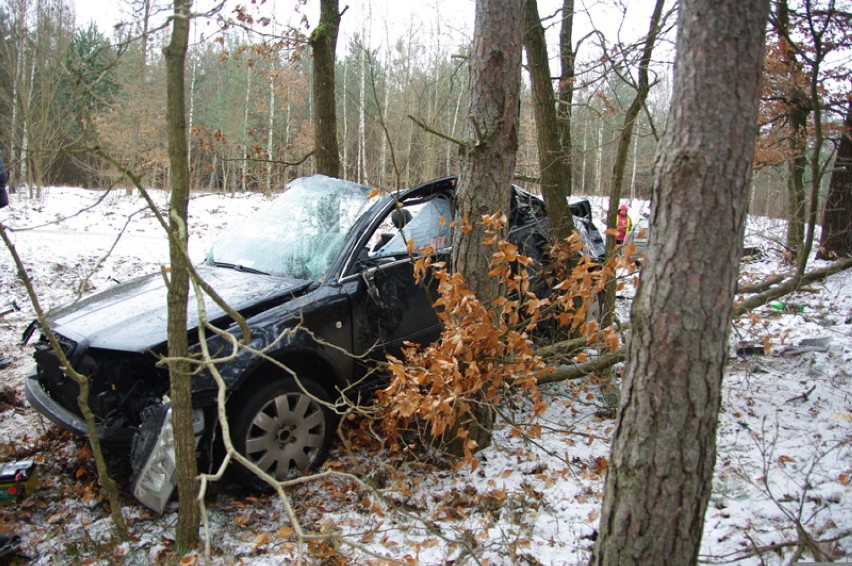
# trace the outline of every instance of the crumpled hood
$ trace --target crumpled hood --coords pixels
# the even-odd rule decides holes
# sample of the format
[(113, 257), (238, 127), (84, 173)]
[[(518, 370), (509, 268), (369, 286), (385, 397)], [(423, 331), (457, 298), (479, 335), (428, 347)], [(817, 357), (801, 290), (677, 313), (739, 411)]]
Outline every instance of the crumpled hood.
[[(116, 286), (86, 298), (51, 311), (48, 315), (52, 330), (85, 346), (113, 350), (142, 352), (167, 342), (167, 289), (162, 274), (155, 273)], [(202, 265), (196, 268), (200, 276), (233, 308), (242, 313), (262, 305), (266, 308), (285, 302), (310, 285), (309, 281), (254, 274), (225, 268)], [(188, 306), (188, 331), (197, 328), (198, 322), (196, 298), (191, 285)], [(223, 316), (224, 312), (210, 297), (205, 295), (205, 307), (207, 319), (213, 321)]]

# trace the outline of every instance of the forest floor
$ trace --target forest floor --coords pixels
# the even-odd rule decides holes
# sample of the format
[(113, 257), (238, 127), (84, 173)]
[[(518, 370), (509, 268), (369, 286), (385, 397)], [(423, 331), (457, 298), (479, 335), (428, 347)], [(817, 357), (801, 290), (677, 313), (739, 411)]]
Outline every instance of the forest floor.
[[(21, 345), (21, 333), (34, 316), (7, 250), (0, 251), (0, 372), (0, 461), (33, 459), (41, 485), (32, 496), (0, 508), (0, 535), (16, 536), (17, 552), (35, 564), (149, 564), (153, 563), (280, 564), (303, 558), (307, 564), (587, 564), (595, 540), (614, 420), (600, 405), (584, 380), (551, 384), (542, 388), (549, 409), (534, 422), (528, 401), (517, 397), (504, 403), (492, 446), (479, 453), (479, 467), (451, 470), (427, 452), (405, 461), (390, 455), (378, 444), (355, 434), (347, 452), (339, 443), (320, 476), (289, 490), (287, 500), (249, 494), (225, 482), (212, 486), (205, 499), (207, 522), (200, 532), (207, 546), (181, 561), (173, 553), (178, 504), (174, 499), (161, 516), (150, 512), (130, 496), (127, 477), (118, 477), (132, 542), (116, 543), (87, 443), (59, 430), (37, 414), (23, 399), (23, 378), (32, 364), (31, 346)], [(712, 564), (786, 564), (796, 560), (852, 560), (852, 273), (847, 271), (812, 284), (782, 301), (802, 306), (801, 313), (762, 307), (734, 322), (718, 427), (716, 469), (711, 500), (706, 514), (700, 561)], [(97, 191), (52, 187), (37, 200), (14, 194), (11, 206), (0, 214), (47, 308), (73, 300), (82, 289), (88, 293), (157, 269), (168, 261), (165, 240), (138, 197)], [(250, 215), (269, 200), (267, 196), (239, 194), (198, 196), (191, 201), (191, 254), (199, 260), (215, 232)], [(782, 226), (766, 218), (751, 218), (746, 244), (760, 249), (763, 255), (742, 266), (742, 280), (750, 283), (787, 269), (780, 257)], [(302, 529), (328, 536), (299, 546), (287, 507), (294, 509)], [(629, 317), (630, 286), (619, 297), (619, 312)], [(541, 438), (512, 432), (540, 425)]]

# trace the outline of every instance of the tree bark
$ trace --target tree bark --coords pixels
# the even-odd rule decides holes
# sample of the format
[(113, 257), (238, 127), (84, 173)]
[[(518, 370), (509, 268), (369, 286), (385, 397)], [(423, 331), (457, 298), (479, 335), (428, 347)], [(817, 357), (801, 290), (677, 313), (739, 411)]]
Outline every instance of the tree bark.
[(313, 86), (312, 90), (314, 117), (315, 141), (314, 154), (316, 172), (331, 177), (340, 177), (340, 163), (337, 132), (335, 85), (335, 55), (341, 14), (338, 7), (338, 0), (320, 0), (320, 18), (319, 23), (312, 33), (309, 41), (313, 54)]
[[(477, 0), (473, 51), (470, 63), (470, 86), (467, 137), (470, 141), (462, 151), (458, 190), (456, 196), (456, 228), (454, 232), (453, 265), (464, 277), (470, 288), (486, 306), (500, 294), (500, 287), (494, 278), (488, 276), (493, 247), (485, 244), (486, 235), (482, 228), (474, 225), (485, 215), (501, 212), (508, 214), (510, 205), (509, 188), (513, 178), (518, 142), (523, 11), (523, 0)], [(474, 228), (470, 231), (461, 228), (467, 224)]]
[(191, 0), (175, 0), (171, 41), (165, 49), (167, 68), (167, 105), (166, 114), (171, 186), (169, 213), (169, 241), (171, 266), (168, 289), (168, 347), (171, 397), (180, 506), (176, 534), (176, 545), (179, 553), (183, 554), (196, 548), (199, 540), (198, 530), (200, 514), (196, 499), (199, 487), (192, 420), (191, 385), (191, 369), (186, 361), (188, 355), (187, 308), (189, 289), (189, 269), (186, 263), (187, 237), (187, 214), (189, 194), (189, 176), (185, 89), (185, 63), (189, 32), (189, 16)]
[(557, 92), (558, 104), (557, 116), (561, 148), (567, 157), (568, 177), (567, 184), (564, 190), (566, 195), (570, 197), (573, 193), (573, 169), (572, 124), (574, 84), (575, 76), (575, 52), (572, 44), (573, 30), (574, 0), (563, 0), (562, 13), (562, 22), (560, 30), (559, 47), (561, 70)]
[(570, 213), (567, 200), (570, 195), (570, 158), (566, 148), (561, 145), (560, 140), (555, 97), (549, 65), (545, 33), (538, 13), (537, 0), (524, 0), (524, 44), (526, 51), (531, 84), (540, 170), (541, 188), (547, 207), (553, 240), (560, 241), (568, 237), (574, 230), (573, 219)]
[[(488, 274), (494, 248), (487, 243), (487, 234), (479, 223), (482, 216), (502, 212), (508, 215), (510, 203), (509, 188), (513, 179), (518, 143), (523, 13), (523, 0), (477, 0), (473, 49), (470, 64), (470, 86), (467, 137), (471, 140), (462, 149), (460, 173), (456, 201), (456, 228), (453, 233), (453, 267), (464, 276), (468, 286), (487, 308), (501, 293), (500, 283)], [(477, 403), (469, 416), (461, 418), (481, 425), (470, 427), (470, 437), (480, 449), (490, 444), (494, 412), (487, 402)]]
[(796, 84), (795, 79), (803, 75), (802, 63), (798, 59), (795, 47), (785, 39), (791, 36), (789, 9), (786, 0), (778, 1), (772, 22), (777, 33), (786, 46), (782, 51), (782, 62), (792, 78), (790, 90), (786, 97), (786, 119), (789, 131), (787, 142), (790, 153), (790, 160), (788, 164), (788, 193), (786, 246), (791, 262), (795, 261), (804, 243), (805, 210), (806, 202), (804, 182), (804, 176), (807, 165), (806, 148), (806, 127), (811, 108), (808, 97), (801, 87)]
[(839, 257), (852, 257), (852, 99), (848, 104), (844, 127), (838, 148), (824, 208), (821, 239), (817, 259), (833, 259)]
[(696, 564), (716, 456), (715, 440), (722, 380), (747, 209), (757, 117), (768, 0), (684, 0), (680, 7), (673, 97), (668, 126), (657, 157), (651, 224), (655, 234), (633, 307), (627, 371), (609, 466), (599, 535), (592, 562), (596, 564)]

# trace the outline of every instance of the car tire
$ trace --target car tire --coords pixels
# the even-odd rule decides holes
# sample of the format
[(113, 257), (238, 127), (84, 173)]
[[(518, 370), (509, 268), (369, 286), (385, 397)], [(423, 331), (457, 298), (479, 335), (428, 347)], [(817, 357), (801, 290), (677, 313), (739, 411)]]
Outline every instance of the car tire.
[[(334, 433), (336, 418), (334, 412), (328, 407), (329, 397), (326, 391), (310, 378), (300, 378), (298, 383), (290, 377), (266, 383), (240, 400), (237, 406), (232, 407), (231, 436), (235, 449), (267, 473), (278, 480), (285, 480), (293, 477), (304, 471), (314, 469), (324, 462)], [(254, 489), (269, 490), (269, 485), (254, 473), (239, 464), (235, 470), (239, 480), (247, 487)]]

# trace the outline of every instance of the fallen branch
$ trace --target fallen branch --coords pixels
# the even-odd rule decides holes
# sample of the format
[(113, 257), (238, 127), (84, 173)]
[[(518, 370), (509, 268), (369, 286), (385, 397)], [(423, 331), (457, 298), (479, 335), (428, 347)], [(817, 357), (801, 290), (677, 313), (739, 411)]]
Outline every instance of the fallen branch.
[(627, 352), (625, 347), (621, 347), (615, 351), (602, 355), (595, 359), (569, 366), (562, 366), (551, 372), (541, 375), (538, 380), (539, 385), (547, 383), (569, 380), (579, 379), (591, 373), (601, 371), (625, 360)]
[(773, 287), (763, 292), (748, 298), (739, 303), (734, 306), (734, 316), (739, 316), (765, 304), (770, 301), (798, 290), (802, 285), (823, 279), (829, 276), (843, 271), (852, 268), (852, 258), (843, 258), (824, 268), (814, 270), (804, 275), (800, 278), (792, 278), (782, 284)]
[(575, 339), (560, 341), (552, 344), (548, 344), (534, 350), (535, 355), (539, 356), (546, 359), (559, 355), (560, 356), (569, 355), (585, 348), (589, 346), (589, 340), (585, 337), (581, 337)]
[(759, 283), (748, 285), (738, 285), (736, 292), (738, 294), (749, 294), (760, 293), (766, 291), (775, 285), (783, 281), (787, 278), (794, 275), (791, 273), (785, 273), (771, 276)]

